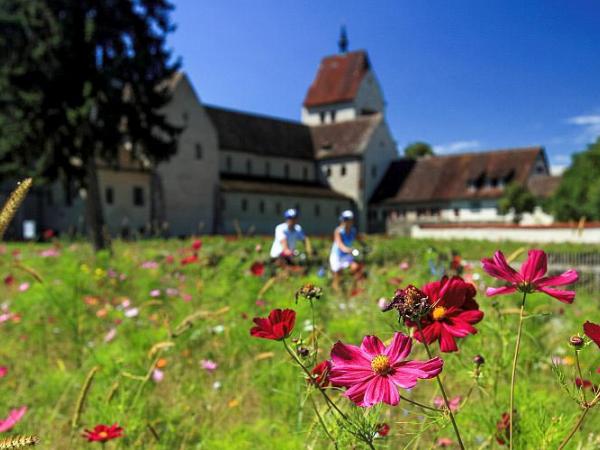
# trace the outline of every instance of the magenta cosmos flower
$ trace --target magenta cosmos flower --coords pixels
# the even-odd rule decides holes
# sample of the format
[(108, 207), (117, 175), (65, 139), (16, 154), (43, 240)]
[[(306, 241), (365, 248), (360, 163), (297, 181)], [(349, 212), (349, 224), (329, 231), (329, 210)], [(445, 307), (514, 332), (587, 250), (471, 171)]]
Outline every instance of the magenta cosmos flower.
[(356, 405), (367, 407), (383, 402), (392, 405), (398, 405), (400, 397), (397, 388), (410, 389), (416, 385), (418, 379), (431, 379), (440, 373), (444, 362), (438, 357), (425, 361), (405, 361), (411, 351), (412, 339), (399, 332), (395, 333), (389, 346), (385, 346), (377, 336), (365, 336), (360, 347), (344, 344), (338, 341), (331, 350), (332, 364), (330, 379), (333, 384), (347, 388), (344, 395), (351, 399)]
[(543, 250), (534, 249), (529, 251), (527, 260), (523, 263), (519, 272), (510, 267), (501, 251), (497, 251), (492, 259), (486, 258), (482, 260), (483, 268), (492, 277), (507, 281), (507, 285), (497, 288), (488, 288), (486, 294), (490, 296), (512, 293), (518, 291), (526, 293), (531, 293), (537, 291), (545, 293), (565, 303), (572, 303), (575, 297), (575, 291), (555, 289), (555, 287), (571, 284), (578, 280), (578, 273), (574, 270), (568, 270), (560, 275), (547, 277), (547, 256)]

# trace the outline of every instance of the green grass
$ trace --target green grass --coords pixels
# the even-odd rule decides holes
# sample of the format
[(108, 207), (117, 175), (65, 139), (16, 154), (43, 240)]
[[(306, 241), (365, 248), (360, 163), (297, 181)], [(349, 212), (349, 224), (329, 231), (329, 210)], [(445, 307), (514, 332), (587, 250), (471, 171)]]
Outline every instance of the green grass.
[[(365, 291), (354, 297), (333, 294), (328, 277), (319, 278), (314, 270), (306, 277), (280, 278), (262, 297), (267, 306), (256, 305), (258, 293), (268, 278), (249, 275), (251, 262), (266, 259), (270, 243), (262, 237), (232, 241), (213, 237), (204, 239), (199, 263), (181, 267), (179, 261), (191, 241), (114, 242), (114, 255), (93, 255), (87, 244), (61, 242), (60, 256), (43, 258), (40, 254), (49, 244), (10, 244), (0, 259), (3, 277), (12, 273), (16, 280), (11, 286), (2, 285), (2, 302), (14, 316), (1, 324), (0, 365), (8, 367), (8, 374), (0, 380), (0, 419), (12, 409), (26, 404), (28, 411), (14, 429), (1, 435), (36, 434), (43, 440), (39, 447), (49, 449), (88, 448), (80, 432), (99, 423), (118, 423), (125, 428), (125, 437), (108, 443), (106, 449), (326, 449), (330, 443), (320, 429), (305, 395), (305, 380), (278, 343), (249, 337), (250, 320), (277, 307), (292, 307), (299, 313), (294, 337), (308, 337), (304, 322), (310, 320), (310, 310), (305, 299), (294, 305), (294, 292), (307, 281), (324, 287), (325, 294), (316, 304), (319, 325), (324, 332), (320, 342), (322, 360), (337, 339), (357, 345), (365, 334), (375, 334), (387, 340), (399, 326), (393, 313), (382, 314), (376, 305), (379, 297), (390, 297), (396, 288), (387, 282), (393, 276), (418, 286), (433, 279), (426, 261), (457, 249), (465, 259), (476, 261), (501, 247), (508, 255), (522, 245), (466, 241), (447, 242), (373, 237), (369, 242), (373, 249)], [(571, 356), (568, 337), (581, 331), (584, 320), (600, 321), (598, 296), (580, 295), (571, 307), (537, 293), (528, 302), (527, 311), (537, 313), (526, 320), (517, 386), (518, 448), (555, 449), (578, 415), (578, 404), (562, 389), (550, 363), (552, 355)], [(477, 300), (487, 316), (478, 326), (479, 334), (459, 341), (460, 353), (445, 355), (444, 380), (451, 396), (472, 394), (456, 416), (468, 448), (496, 448), (496, 423), (508, 408), (510, 368), (517, 322), (518, 296), (486, 299), (483, 286), (493, 281), (475, 265), (472, 273), (479, 276)], [(369, 413), (369, 421), (390, 423), (390, 436), (375, 441), (377, 449), (432, 448), (440, 437), (454, 438), (449, 421), (427, 414), (404, 402), (396, 408), (383, 406)], [(594, 425), (600, 416), (596, 407), (568, 448), (598, 448), (600, 436)], [(586, 377), (600, 385), (600, 375), (592, 373), (600, 364), (600, 353), (594, 345), (582, 352), (582, 367)], [(434, 380), (421, 382), (408, 396), (429, 405), (437, 393)], [(99, 368), (90, 386), (75, 430), (71, 426), (81, 388), (90, 369)], [(216, 312), (200, 319), (175, 339), (170, 335), (185, 318), (198, 311)], [(163, 382), (143, 381), (158, 356), (166, 360)], [(477, 384), (473, 379), (472, 356), (480, 353), (487, 359)], [(573, 365), (561, 365), (572, 396), (576, 396)], [(140, 311), (136, 317), (126, 317), (120, 305), (125, 298)], [(551, 245), (545, 250), (590, 251), (590, 247)], [(213, 359), (220, 366), (212, 373), (199, 366), (202, 359)], [(164, 295), (168, 287), (190, 295), (190, 301)], [(318, 240), (315, 246), (324, 260), (330, 243)], [(416, 343), (411, 358), (426, 359), (424, 349)], [(141, 269), (143, 261), (157, 261), (158, 269)], [(348, 400), (341, 397), (339, 405), (355, 414)], [(341, 434), (341, 448), (352, 448), (347, 436)], [(118, 330), (110, 343), (103, 340), (111, 328)], [(149, 296), (153, 288), (163, 291), (159, 298)], [(400, 261), (410, 262), (409, 270), (399, 269)], [(24, 281), (31, 286), (22, 293), (18, 287)], [(19, 263), (10, 253), (19, 248)], [(174, 264), (164, 261), (168, 254), (175, 257)], [(263, 246), (261, 253), (255, 250), (256, 243)]]

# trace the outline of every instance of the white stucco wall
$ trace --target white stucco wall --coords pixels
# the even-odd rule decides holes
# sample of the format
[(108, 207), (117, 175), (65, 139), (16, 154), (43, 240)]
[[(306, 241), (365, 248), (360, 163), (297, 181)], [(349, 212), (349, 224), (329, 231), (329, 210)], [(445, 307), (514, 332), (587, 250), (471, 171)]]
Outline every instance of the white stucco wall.
[[(364, 209), (364, 197), (362, 194), (362, 160), (357, 156), (352, 158), (342, 158), (320, 161), (319, 166), (322, 175), (327, 181), (330, 187), (334, 190), (344, 195), (349, 197), (355, 201), (359, 216), (357, 224), (361, 230), (364, 230), (365, 223), (361, 218), (360, 212)], [(331, 175), (327, 176), (328, 169), (331, 171)], [(345, 168), (345, 176), (342, 173)]]
[[(219, 177), (219, 159), (217, 147), (217, 133), (185, 74), (175, 89), (172, 101), (166, 109), (169, 120), (176, 125), (186, 126), (180, 137), (178, 152), (168, 161), (160, 164), (157, 169), (164, 189), (166, 219), (169, 225), (170, 235), (185, 235), (198, 232), (200, 226), (203, 232), (213, 232), (215, 202)], [(198, 144), (202, 149), (202, 157), (198, 159), (195, 152)]]
[(560, 243), (566, 242), (579, 243), (600, 244), (600, 228), (587, 228), (580, 230), (576, 228), (538, 227), (488, 227), (478, 228), (474, 227), (456, 228), (428, 228), (415, 225), (411, 227), (411, 237), (416, 238), (455, 239), (468, 239), (498, 241), (517, 241), (522, 242), (545, 243), (553, 242)]
[[(338, 222), (338, 217), (341, 211), (351, 207), (351, 201), (340, 199), (297, 197), (291, 197), (273, 194), (269, 195), (250, 193), (227, 192), (221, 194), (224, 200), (219, 211), (220, 217), (220, 232), (231, 234), (237, 232), (234, 222), (237, 220), (243, 233), (247, 233), (251, 230), (259, 234), (272, 234), (276, 225), (284, 221), (282, 214), (288, 208), (298, 208), (300, 212), (300, 223), (308, 234), (327, 235), (333, 231)], [(245, 200), (247, 210), (243, 210), (242, 205)], [(264, 213), (260, 210), (261, 201), (264, 206)], [(316, 208), (317, 204), (319, 210), (317, 214)]]
[[(311, 181), (315, 181), (317, 176), (316, 165), (313, 160), (309, 160), (275, 157), (267, 157), (249, 153), (224, 149), (220, 149), (219, 154), (219, 170), (221, 173), (245, 175), (258, 176), (268, 176), (276, 178), (285, 178), (293, 180)], [(286, 164), (289, 168), (289, 177), (285, 177), (285, 168)], [(228, 168), (227, 163), (228, 158), (230, 158), (232, 168)], [(248, 161), (251, 161), (251, 173), (248, 172)], [(267, 173), (267, 163), (269, 166), (269, 176)], [(304, 177), (306, 170), (307, 178)]]

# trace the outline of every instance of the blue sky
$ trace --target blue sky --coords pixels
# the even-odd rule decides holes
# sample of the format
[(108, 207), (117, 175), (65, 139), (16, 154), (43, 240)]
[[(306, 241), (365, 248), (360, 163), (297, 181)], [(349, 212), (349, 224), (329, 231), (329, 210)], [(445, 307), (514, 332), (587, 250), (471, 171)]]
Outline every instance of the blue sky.
[(176, 7), (173, 16), (177, 29), (169, 43), (182, 62), (203, 102), (297, 120), (302, 101), (322, 57), (336, 52), (340, 25), (346, 24), (352, 49), (366, 48), (387, 100), (387, 119), (400, 150), (408, 143), (419, 140), (431, 143), (439, 153), (445, 153), (544, 144), (554, 167), (569, 164), (571, 153), (582, 150), (600, 131), (600, 2), (595, 0), (473, 0), (383, 1), (283, 0), (237, 1), (173, 0)]

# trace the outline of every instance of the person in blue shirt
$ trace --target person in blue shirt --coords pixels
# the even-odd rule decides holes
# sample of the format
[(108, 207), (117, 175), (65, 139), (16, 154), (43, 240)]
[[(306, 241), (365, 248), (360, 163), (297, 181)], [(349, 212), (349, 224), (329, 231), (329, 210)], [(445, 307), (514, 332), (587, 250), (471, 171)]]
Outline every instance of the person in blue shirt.
[(357, 273), (360, 269), (360, 265), (354, 260), (353, 251), (354, 242), (361, 239), (357, 232), (357, 230), (354, 226), (354, 215), (352, 211), (346, 209), (340, 216), (340, 224), (335, 230), (329, 260), (331, 269), (333, 273), (333, 289), (338, 290), (342, 272), (345, 269), (349, 269), (351, 274)]
[(298, 217), (298, 212), (294, 209), (287, 209), (284, 214), (285, 222), (282, 223), (276, 226), (274, 239), (270, 253), (271, 258), (275, 260), (280, 259), (289, 260), (293, 254), (297, 242), (306, 240), (302, 227), (297, 223)]

